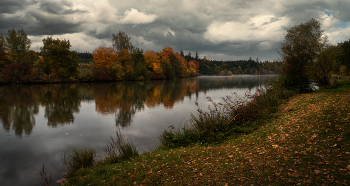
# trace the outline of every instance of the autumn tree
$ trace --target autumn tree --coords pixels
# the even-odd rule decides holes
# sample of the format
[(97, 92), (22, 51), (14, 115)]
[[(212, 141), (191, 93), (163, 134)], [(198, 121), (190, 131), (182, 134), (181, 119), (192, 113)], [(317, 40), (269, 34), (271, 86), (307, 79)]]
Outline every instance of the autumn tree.
[(8, 36), (6, 36), (6, 47), (8, 48), (8, 52), (9, 58), (11, 62), (17, 64), (25, 62), (25, 57), (28, 52), (31, 45), (31, 42), (27, 35), (22, 28), (18, 32), (18, 34), (13, 28), (12, 30), (8, 30)]
[(41, 47), (42, 62), (39, 66), (43, 69), (45, 74), (57, 74), (62, 80), (66, 81), (71, 77), (73, 78), (77, 76), (78, 70), (78, 57), (75, 51), (70, 51), (71, 46), (69, 40), (52, 39), (52, 37), (48, 37), (43, 39), (43, 47)]
[(144, 55), (144, 56), (146, 67), (150, 72), (150, 78), (153, 79), (160, 79), (164, 78), (163, 71), (163, 69), (161, 63), (160, 55), (155, 52), (151, 51), (146, 51)]
[(160, 52), (161, 58), (162, 70), (163, 68), (166, 76), (166, 78), (173, 78), (177, 75), (175, 75), (175, 70), (171, 62), (172, 61), (176, 60), (176, 58), (173, 51), (171, 47), (165, 47), (161, 53)]
[(284, 67), (283, 72), (285, 80), (285, 86), (298, 92), (304, 92), (310, 89), (309, 77), (307, 73), (307, 66), (315, 60), (320, 52), (327, 42), (327, 38), (323, 36), (323, 31), (321, 28), (320, 22), (314, 19), (312, 19), (307, 22), (297, 25), (288, 30), (282, 43), (282, 51), (281, 56), (284, 63)]
[(191, 60), (189, 63), (190, 68), (191, 76), (197, 76), (199, 71), (199, 65), (198, 61), (194, 60)]
[(110, 68), (116, 64), (117, 62), (118, 64), (118, 55), (114, 50), (113, 48), (107, 47), (99, 47), (93, 51), (93, 60), (97, 68), (103, 66), (109, 68)]
[(179, 77), (185, 77), (185, 71), (187, 66), (185, 58), (180, 55), (179, 53), (175, 53), (175, 60), (171, 61), (172, 66), (174, 67), (176, 76)]
[(168, 62), (170, 64), (173, 59), (174, 61), (175, 56), (174, 55), (173, 49), (170, 47), (165, 47), (161, 53), (161, 56), (163, 60)]

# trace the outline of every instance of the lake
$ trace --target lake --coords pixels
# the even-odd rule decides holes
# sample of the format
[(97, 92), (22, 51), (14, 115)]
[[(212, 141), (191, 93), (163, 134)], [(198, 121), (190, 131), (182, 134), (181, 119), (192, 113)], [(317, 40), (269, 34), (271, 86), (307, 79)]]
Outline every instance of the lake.
[(206, 109), (210, 104), (205, 97), (210, 97), (216, 102), (220, 102), (221, 98), (234, 92), (243, 96), (246, 91), (254, 93), (259, 88), (263, 88), (268, 81), (277, 77), (270, 75), (261, 76), (255, 75), (237, 75), (233, 76), (203, 76), (172, 80), (101, 83), (22, 85), (0, 85), (0, 185), (41, 185), (40, 173), (44, 163), (46, 174), (51, 173), (53, 182), (60, 179), (66, 170), (61, 161), (62, 153), (72, 145), (79, 148), (84, 146), (98, 150), (97, 158), (103, 158), (107, 142), (111, 141), (110, 136), (114, 137), (116, 132), (120, 128), (121, 132), (126, 139), (133, 141), (140, 153), (149, 151), (158, 145), (158, 136), (171, 125), (177, 128), (185, 123), (190, 117), (191, 113), (196, 114), (197, 107), (195, 103), (197, 99), (199, 108)]

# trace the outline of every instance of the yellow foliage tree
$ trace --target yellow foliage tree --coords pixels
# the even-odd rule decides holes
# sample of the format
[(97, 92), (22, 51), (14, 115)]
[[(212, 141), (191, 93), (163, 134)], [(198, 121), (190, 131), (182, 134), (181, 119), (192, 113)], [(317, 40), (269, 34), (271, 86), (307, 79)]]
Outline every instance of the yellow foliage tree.
[(155, 52), (151, 51), (146, 51), (144, 55), (145, 62), (147, 69), (151, 71), (152, 72), (158, 73), (162, 73), (161, 62), (160, 64), (160, 59), (159, 55)]

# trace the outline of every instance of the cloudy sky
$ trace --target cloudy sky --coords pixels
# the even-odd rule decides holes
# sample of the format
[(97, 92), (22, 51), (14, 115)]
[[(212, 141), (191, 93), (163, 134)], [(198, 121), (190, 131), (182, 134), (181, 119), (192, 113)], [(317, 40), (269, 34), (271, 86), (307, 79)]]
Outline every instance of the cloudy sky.
[(314, 18), (320, 21), (330, 43), (334, 44), (338, 42), (350, 39), (350, 0), (344, 0), (229, 0), (142, 0), (24, 0), (0, 0), (0, 34), (6, 36), (9, 29), (24, 29), (32, 42), (31, 49), (39, 51), (42, 44), (42, 39), (51, 36), (55, 38), (70, 40), (73, 50), (80, 52), (91, 52), (100, 46), (112, 47), (112, 34), (124, 30), (131, 38), (133, 45), (146, 50), (160, 51), (165, 47), (171, 47), (176, 51), (183, 49), (186, 55), (190, 50), (193, 56), (197, 50), (201, 59), (205, 56), (210, 59), (229, 60), (247, 59), (250, 57), (262, 60), (272, 60), (280, 58), (277, 52), (287, 30), (293, 26)]

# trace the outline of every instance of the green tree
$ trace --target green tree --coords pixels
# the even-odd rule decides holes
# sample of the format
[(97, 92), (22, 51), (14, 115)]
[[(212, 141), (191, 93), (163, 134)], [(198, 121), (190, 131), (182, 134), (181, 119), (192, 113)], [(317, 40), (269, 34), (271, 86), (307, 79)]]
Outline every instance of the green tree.
[(25, 57), (28, 52), (31, 45), (31, 42), (27, 35), (22, 28), (18, 32), (18, 34), (13, 28), (12, 30), (8, 30), (8, 35), (6, 38), (6, 47), (8, 48), (9, 52), (9, 58), (11, 62), (17, 64), (25, 62)]
[(184, 53), (182, 49), (180, 50), (180, 54), (183, 58), (184, 57)]
[(1, 35), (0, 36), (0, 74), (4, 68), (9, 64), (8, 56), (6, 46), (5, 38)]
[(309, 77), (307, 73), (307, 65), (315, 61), (318, 55), (327, 42), (327, 37), (323, 37), (323, 31), (321, 28), (320, 22), (314, 19), (312, 19), (307, 22), (297, 25), (288, 30), (282, 43), (282, 51), (281, 56), (283, 60), (284, 64), (284, 68), (283, 72), (285, 81), (285, 86), (290, 89), (294, 90), (298, 92), (304, 92), (310, 90)]
[(317, 56), (316, 61), (315, 61), (308, 66), (308, 73), (311, 78), (316, 80), (322, 85), (327, 85), (329, 84), (332, 68), (335, 64), (336, 66), (338, 56), (340, 56), (341, 52), (340, 47), (330, 45), (324, 48), (321, 53)]
[(243, 71), (241, 67), (239, 66), (237, 69), (238, 74), (242, 74)]
[(339, 58), (340, 64), (346, 66), (348, 67), (346, 68), (350, 68), (350, 38), (349, 40), (339, 43), (338, 46), (341, 47), (342, 51), (342, 53), (340, 57)]
[(69, 40), (65, 40), (53, 39), (52, 37), (48, 37), (42, 40), (44, 45), (41, 49), (42, 59), (42, 63), (41, 67), (43, 68), (45, 74), (51, 74), (54, 70), (62, 80), (67, 81), (70, 77), (77, 78), (78, 70), (78, 57), (76, 51), (70, 51), (71, 46)]
[(122, 51), (123, 49), (127, 49), (130, 53), (134, 53), (133, 52), (135, 48), (130, 41), (131, 39), (125, 32), (119, 31), (118, 35), (112, 34), (112, 38), (113, 46), (116, 50), (118, 52)]

